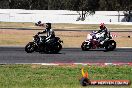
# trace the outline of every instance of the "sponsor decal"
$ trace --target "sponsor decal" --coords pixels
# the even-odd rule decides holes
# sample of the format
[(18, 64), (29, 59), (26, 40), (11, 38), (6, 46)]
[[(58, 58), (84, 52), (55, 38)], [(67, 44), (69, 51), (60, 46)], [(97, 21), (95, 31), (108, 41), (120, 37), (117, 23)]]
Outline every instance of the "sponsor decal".
[(84, 72), (84, 68), (82, 68), (81, 70), (82, 76), (81, 80), (80, 78), (80, 83), (82, 86), (95, 85), (130, 85), (131, 81), (130, 83), (130, 80), (90, 80), (89, 77), (88, 72)]

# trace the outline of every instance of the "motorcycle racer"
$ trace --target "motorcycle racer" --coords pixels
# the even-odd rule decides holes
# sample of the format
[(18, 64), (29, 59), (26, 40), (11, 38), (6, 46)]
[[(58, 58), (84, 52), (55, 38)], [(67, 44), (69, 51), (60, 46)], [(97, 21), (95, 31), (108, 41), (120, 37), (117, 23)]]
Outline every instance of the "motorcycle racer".
[(38, 36), (39, 34), (43, 34), (46, 33), (46, 40), (50, 39), (55, 37), (55, 33), (53, 29), (51, 29), (51, 23), (46, 23), (46, 29), (42, 32), (38, 32)]
[(99, 44), (104, 44), (104, 42), (108, 40), (110, 37), (110, 33), (104, 24), (105, 23), (101, 23), (99, 27), (100, 27), (100, 30), (95, 33), (100, 35), (100, 38), (97, 40), (101, 43)]

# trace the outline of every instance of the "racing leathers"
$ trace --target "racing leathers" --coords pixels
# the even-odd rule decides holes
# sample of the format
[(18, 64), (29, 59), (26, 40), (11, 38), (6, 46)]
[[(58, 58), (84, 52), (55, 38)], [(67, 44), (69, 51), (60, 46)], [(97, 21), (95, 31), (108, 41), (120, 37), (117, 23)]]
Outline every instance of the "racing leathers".
[[(46, 33), (46, 39), (44, 40), (48, 40), (55, 37), (55, 33), (53, 29), (46, 29), (42, 32), (38, 32), (38, 34), (42, 34)], [(41, 41), (41, 40), (40, 39), (40, 41)]]
[(110, 38), (110, 33), (106, 27), (103, 29), (98, 30), (100, 31), (95, 32), (100, 34), (100, 38), (97, 40), (101, 43), (99, 44), (102, 44)]

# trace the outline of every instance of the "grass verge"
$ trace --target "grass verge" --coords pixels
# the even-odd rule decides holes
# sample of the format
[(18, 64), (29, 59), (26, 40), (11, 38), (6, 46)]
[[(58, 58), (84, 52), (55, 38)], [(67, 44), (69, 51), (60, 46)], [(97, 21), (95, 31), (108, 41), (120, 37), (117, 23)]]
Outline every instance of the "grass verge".
[[(0, 65), (0, 88), (84, 88), (80, 85), (79, 80), (81, 77), (81, 73), (80, 68), (81, 70), (82, 66), (50, 66), (34, 65)], [(104, 79), (124, 79), (131, 80), (132, 82), (132, 66), (108, 66), (104, 67), (100, 66), (83, 66), (86, 69), (84, 70), (89, 72), (89, 76), (91, 80)], [(90, 86), (86, 88), (119, 88), (119, 86)], [(120, 88), (132, 88), (132, 85), (128, 86), (120, 86)]]

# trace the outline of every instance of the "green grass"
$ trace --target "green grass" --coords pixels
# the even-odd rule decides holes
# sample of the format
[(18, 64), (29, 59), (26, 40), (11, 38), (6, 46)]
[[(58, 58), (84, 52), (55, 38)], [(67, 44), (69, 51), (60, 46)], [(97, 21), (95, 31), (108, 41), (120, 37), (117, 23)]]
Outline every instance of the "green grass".
[[(81, 77), (81, 68), (84, 67), (86, 72), (87, 70), (89, 73), (89, 78), (93, 80), (100, 79), (124, 79), (131, 80), (132, 82), (132, 67), (130, 66), (109, 66), (105, 67), (89, 66), (51, 66), (33, 65), (0, 65), (0, 88), (84, 88), (80, 85), (79, 80)], [(103, 86), (103, 88), (118, 88), (119, 86)], [(89, 87), (85, 87), (88, 88), (102, 88), (102, 86), (91, 86)], [(132, 88), (132, 86), (121, 86), (119, 87), (122, 88)]]

